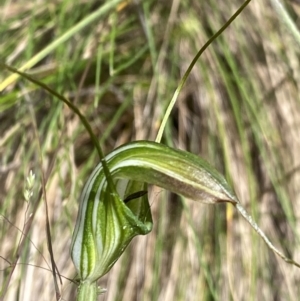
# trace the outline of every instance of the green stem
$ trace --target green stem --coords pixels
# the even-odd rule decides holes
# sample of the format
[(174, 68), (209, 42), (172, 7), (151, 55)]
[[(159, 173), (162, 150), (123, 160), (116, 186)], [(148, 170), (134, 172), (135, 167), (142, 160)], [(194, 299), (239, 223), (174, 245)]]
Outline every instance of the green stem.
[(87, 282), (81, 282), (78, 288), (78, 292), (76, 301), (97, 301), (97, 283), (95, 282), (90, 283), (92, 282), (85, 281)]
[(65, 97), (38, 80), (26, 73), (22, 72), (19, 70), (0, 61), (0, 67), (3, 67), (10, 71), (15, 73), (19, 75), (33, 83), (41, 87), (51, 95), (55, 96), (61, 101), (67, 105), (80, 119), (82, 123), (85, 127), (89, 134), (93, 143), (97, 150), (100, 159), (103, 166), (104, 173), (109, 187), (112, 193), (116, 193), (116, 190), (106, 163), (103, 152), (99, 143), (98, 139), (95, 135), (88, 121), (76, 106)]
[(239, 8), (228, 20), (210, 39), (206, 42), (198, 52), (189, 66), (187, 70), (178, 85), (164, 115), (164, 117), (161, 124), (157, 135), (155, 141), (160, 143), (164, 129), (170, 114), (176, 102), (177, 98), (185, 83), (194, 66), (202, 54), (214, 40), (216, 40), (225, 30), (238, 16), (245, 8), (251, 1), (252, 0), (246, 0)]

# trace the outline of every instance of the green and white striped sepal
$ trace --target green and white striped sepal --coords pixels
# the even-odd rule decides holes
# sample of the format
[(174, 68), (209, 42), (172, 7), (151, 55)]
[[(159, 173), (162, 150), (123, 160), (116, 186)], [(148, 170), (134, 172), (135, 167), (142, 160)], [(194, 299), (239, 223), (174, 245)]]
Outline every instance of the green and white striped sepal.
[[(149, 233), (152, 228), (152, 220), (149, 203), (145, 192), (147, 183), (151, 183), (194, 200), (210, 204), (225, 202), (232, 203), (241, 214), (258, 233), (272, 250), (287, 262), (300, 267), (298, 263), (288, 258), (274, 246), (255, 222), (246, 212), (223, 176), (214, 169), (211, 165), (201, 158), (188, 152), (173, 149), (157, 143), (146, 141), (139, 141), (120, 146), (105, 158), (109, 172), (109, 177), (105, 177), (101, 163), (96, 167), (87, 182), (81, 195), (79, 212), (71, 246), (71, 255), (81, 281), (77, 301), (85, 301), (96, 300), (97, 289), (95, 281), (109, 271), (134, 236)], [(114, 186), (110, 183), (114, 180), (115, 192), (111, 191)]]
[[(151, 183), (189, 198), (207, 203), (228, 202), (237, 203), (235, 195), (223, 177), (205, 161), (197, 156), (190, 153), (170, 148), (161, 144), (147, 141), (138, 141), (121, 146), (112, 152), (105, 158), (108, 167), (117, 189), (118, 194), (109, 191), (101, 163), (96, 167), (85, 185), (81, 196), (79, 212), (71, 246), (71, 256), (81, 281), (93, 282), (109, 271), (134, 236), (149, 233), (152, 228), (152, 219), (147, 195), (143, 195), (138, 192), (147, 190), (144, 183)], [(133, 201), (129, 195), (138, 197)]]
[[(79, 212), (72, 240), (71, 249), (71, 256), (81, 281), (86, 281), (93, 282), (108, 272), (113, 265), (123, 252), (133, 237), (137, 235), (143, 235), (149, 233), (152, 228), (152, 219), (148, 201), (147, 194), (135, 200), (139, 207), (136, 211), (129, 208), (129, 202), (125, 204), (118, 194), (108, 191), (106, 183), (100, 164), (94, 171), (85, 186), (81, 196)], [(136, 183), (135, 187), (140, 186), (139, 190), (145, 190), (145, 184), (141, 183)]]

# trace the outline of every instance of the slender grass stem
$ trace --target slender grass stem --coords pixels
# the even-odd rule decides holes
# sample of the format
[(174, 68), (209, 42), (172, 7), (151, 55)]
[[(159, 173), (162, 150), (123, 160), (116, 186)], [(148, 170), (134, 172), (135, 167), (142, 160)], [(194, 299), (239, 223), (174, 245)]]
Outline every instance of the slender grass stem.
[(284, 23), (289, 31), (292, 35), (298, 44), (300, 44), (300, 33), (296, 25), (288, 13), (286, 9), (280, 0), (272, 0), (270, 1), (276, 12), (278, 16), (282, 23)]
[[(96, 20), (101, 16), (104, 15), (123, 0), (111, 0), (103, 5), (97, 10), (81, 21), (66, 32), (60, 37), (41, 51), (34, 56), (22, 66), (20, 68), (21, 72), (29, 69), (46, 57), (50, 53), (60, 45), (69, 39), (81, 30)], [(15, 73), (10, 76), (3, 81), (0, 85), (0, 92), (2, 91), (9, 85), (18, 79), (20, 74)]]
[(36, 79), (26, 73), (22, 72), (17, 69), (6, 64), (0, 61), (0, 65), (8, 70), (17, 74), (25, 78), (31, 82), (39, 86), (49, 93), (49, 94), (54, 96), (64, 103), (78, 116), (88, 132), (95, 147), (96, 147), (99, 157), (101, 161), (108, 185), (110, 189), (113, 193), (116, 193), (116, 190), (106, 163), (103, 152), (99, 143), (98, 139), (94, 133), (88, 121), (76, 106), (66, 98), (59, 93), (52, 89), (50, 87)]
[(208, 39), (208, 40), (202, 47), (198, 52), (192, 61), (181, 80), (180, 81), (168, 106), (165, 113), (161, 124), (157, 135), (155, 140), (156, 142), (160, 142), (162, 138), (163, 132), (171, 112), (175, 104), (179, 94), (183, 87), (188, 77), (199, 58), (212, 42), (218, 38), (229, 26), (241, 13), (251, 1), (252, 0), (246, 0), (240, 7), (229, 19), (212, 37)]

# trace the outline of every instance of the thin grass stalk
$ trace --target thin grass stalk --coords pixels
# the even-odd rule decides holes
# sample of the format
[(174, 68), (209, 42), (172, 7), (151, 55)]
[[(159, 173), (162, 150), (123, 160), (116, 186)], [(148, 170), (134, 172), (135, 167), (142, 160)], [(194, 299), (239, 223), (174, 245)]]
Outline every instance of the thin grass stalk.
[(177, 89), (176, 89), (172, 98), (167, 108), (165, 113), (157, 135), (155, 140), (156, 142), (160, 142), (168, 119), (175, 104), (177, 100), (178, 96), (194, 66), (200, 57), (203, 53), (209, 46), (210, 44), (218, 38), (241, 13), (251, 1), (252, 0), (246, 0), (239, 8), (229, 19), (212, 37), (208, 39), (208, 40), (202, 47), (198, 52), (190, 64), (179, 83)]
[[(114, 8), (119, 3), (124, 0), (110, 0), (93, 13), (89, 15), (73, 27), (66, 32), (60, 37), (53, 42), (33, 57), (22, 66), (19, 69), (19, 71), (25, 71), (29, 69), (46, 57), (50, 53), (60, 45), (66, 41), (88, 25), (97, 20), (101, 16), (106, 14), (110, 10)], [(21, 74), (16, 72), (4, 80), (0, 85), (0, 93), (8, 86), (18, 79)]]
[(278, 16), (280, 21), (283, 23), (290, 33), (294, 38), (296, 42), (300, 45), (300, 33), (296, 25), (290, 16), (283, 4), (280, 0), (270, 0), (270, 1), (276, 12)]

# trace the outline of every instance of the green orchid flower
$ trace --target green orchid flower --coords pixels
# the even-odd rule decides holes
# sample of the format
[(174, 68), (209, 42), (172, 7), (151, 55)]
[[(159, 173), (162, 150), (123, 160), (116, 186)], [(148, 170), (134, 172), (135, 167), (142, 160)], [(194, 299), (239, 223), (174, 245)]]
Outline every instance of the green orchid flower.
[(185, 151), (174, 149), (158, 143), (146, 141), (138, 141), (123, 145), (106, 156), (105, 161), (116, 190), (111, 190), (101, 163), (94, 169), (83, 190), (80, 201), (80, 206), (71, 246), (71, 256), (81, 281), (77, 300), (96, 300), (97, 292), (96, 281), (108, 272), (121, 255), (134, 236), (139, 235), (144, 235), (150, 232), (152, 228), (152, 217), (146, 192), (147, 184), (153, 184), (193, 200), (209, 204), (228, 202), (234, 205), (242, 215), (260, 235), (271, 249), (288, 262), (300, 266), (292, 260), (285, 257), (281, 252), (276, 249), (258, 226), (246, 212), (239, 202), (235, 194), (222, 175), (207, 162), (201, 158)]

